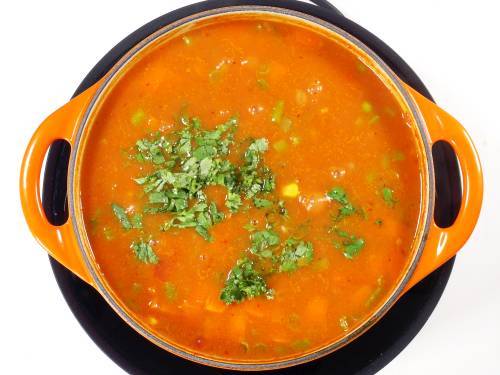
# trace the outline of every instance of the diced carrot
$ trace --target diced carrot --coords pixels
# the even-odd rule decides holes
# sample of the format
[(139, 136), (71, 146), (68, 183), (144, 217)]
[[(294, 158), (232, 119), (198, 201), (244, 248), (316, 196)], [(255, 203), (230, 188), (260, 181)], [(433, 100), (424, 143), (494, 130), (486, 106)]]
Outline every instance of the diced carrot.
[(216, 313), (220, 313), (224, 311), (227, 307), (220, 299), (211, 297), (208, 297), (205, 302), (205, 309), (208, 311)]
[(317, 296), (311, 299), (308, 303), (306, 307), (305, 314), (305, 319), (315, 323), (319, 323), (323, 322), (327, 320), (328, 302), (326, 298)]
[(237, 340), (241, 340), (245, 337), (247, 318), (243, 315), (241, 313), (230, 318), (228, 326), (229, 332), (229, 336), (230, 336)]

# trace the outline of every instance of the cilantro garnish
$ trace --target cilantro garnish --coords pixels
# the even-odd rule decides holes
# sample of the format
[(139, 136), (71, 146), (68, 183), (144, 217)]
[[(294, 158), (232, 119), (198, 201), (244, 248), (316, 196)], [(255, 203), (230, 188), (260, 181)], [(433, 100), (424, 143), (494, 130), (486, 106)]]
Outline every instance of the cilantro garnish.
[(137, 259), (142, 262), (148, 264), (157, 264), (159, 260), (150, 243), (150, 241), (145, 241), (141, 239), (140, 241), (136, 241), (132, 243), (131, 247)]
[(394, 192), (391, 188), (387, 187), (383, 187), (381, 190), (382, 197), (387, 205), (388, 206), (392, 208), (394, 207), (397, 201), (394, 197)]
[(114, 202), (111, 206), (113, 212), (119, 221), (123, 229), (127, 231), (131, 229), (142, 229), (143, 226), (142, 221), (142, 216), (139, 212), (130, 217), (129, 216), (124, 208)]
[(113, 203), (111, 206), (112, 209), (114, 214), (118, 219), (123, 229), (128, 230), (132, 229), (132, 225), (124, 208), (117, 204)]
[(242, 204), (241, 196), (239, 194), (235, 193), (229, 192), (227, 196), (225, 204), (231, 212), (237, 212), (241, 206)]
[(264, 294), (268, 299), (272, 299), (274, 295), (274, 291), (268, 287), (265, 280), (259, 272), (255, 269), (253, 261), (247, 258), (244, 258), (237, 261), (236, 265), (231, 270), (225, 282), (225, 285), (220, 294), (220, 299), (227, 304), (230, 304), (234, 302), (240, 302), (246, 299), (250, 299)]
[(350, 216), (357, 211), (351, 202), (350, 202), (344, 189), (340, 187), (334, 187), (331, 191), (326, 194), (331, 199), (339, 203), (341, 206), (339, 209), (338, 214), (336, 219), (337, 221), (349, 216)]
[(343, 249), (343, 255), (348, 259), (354, 259), (359, 253), (365, 245), (365, 241), (363, 238), (355, 236), (337, 228), (333, 229), (337, 235), (342, 239), (340, 242), (336, 242), (336, 247)]
[[(240, 302), (247, 298), (251, 298), (264, 293), (262, 288), (256, 290), (262, 291), (259, 294), (243, 292), (241, 285), (247, 286), (248, 283), (241, 282), (241, 278), (250, 278), (257, 283), (259, 287), (265, 284), (264, 275), (255, 271), (254, 265), (257, 263), (262, 270), (266, 270), (270, 273), (277, 272), (291, 272), (310, 263), (313, 259), (313, 243), (300, 240), (294, 237), (290, 237), (286, 241), (282, 242), (279, 234), (269, 227), (263, 230), (258, 230), (253, 222), (244, 226), (250, 233), (250, 241), (251, 243), (245, 258), (239, 260), (234, 268), (232, 269), (220, 296), (221, 299), (228, 304), (236, 301)], [(242, 271), (245, 269), (246, 273)]]
[(208, 186), (217, 185), (225, 187), (227, 191), (225, 206), (234, 214), (242, 208), (244, 199), (253, 199), (256, 208), (269, 208), (273, 203), (262, 196), (272, 193), (275, 188), (274, 175), (270, 169), (264, 165), (262, 156), (268, 148), (268, 141), (263, 138), (250, 141), (240, 164), (230, 162), (227, 157), (234, 142), (233, 138), (239, 121), (234, 117), (210, 130), (203, 129), (200, 119), (181, 116), (182, 129), (167, 135), (156, 134), (149, 139), (141, 139), (135, 144), (138, 152), (136, 159), (145, 162), (150, 162), (155, 168), (150, 174), (133, 179), (137, 184), (141, 185), (147, 196), (148, 205), (144, 206), (144, 214), (169, 214), (169, 218), (160, 228), (165, 231), (174, 228), (194, 228), (205, 240), (212, 240), (210, 228), (224, 219), (224, 213), (220, 212), (214, 202), (208, 200), (204, 191)]
[(292, 237), (285, 242), (285, 246), (281, 254), (279, 259), (280, 263), (279, 270), (281, 272), (291, 272), (297, 270), (298, 268), (308, 264), (312, 261), (313, 257), (313, 247), (311, 242), (307, 242), (298, 240)]
[(257, 231), (251, 233), (250, 237), (251, 243), (250, 252), (253, 254), (263, 258), (273, 258), (273, 251), (280, 243), (280, 237), (275, 231), (268, 229), (265, 230)]
[(267, 199), (263, 199), (255, 197), (253, 200), (255, 208), (268, 208), (272, 207), (273, 203), (272, 201)]

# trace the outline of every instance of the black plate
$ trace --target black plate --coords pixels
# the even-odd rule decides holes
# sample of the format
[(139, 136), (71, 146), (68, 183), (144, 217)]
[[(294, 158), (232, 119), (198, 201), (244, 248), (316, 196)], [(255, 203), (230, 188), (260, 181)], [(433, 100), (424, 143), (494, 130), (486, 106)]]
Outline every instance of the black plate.
[[(349, 345), (322, 359), (300, 366), (275, 372), (291, 374), (373, 374), (385, 366), (402, 351), (422, 328), (437, 304), (445, 288), (454, 264), (453, 258), (418, 284), (398, 301), (396, 305), (370, 330)], [(126, 371), (135, 374), (162, 374), (187, 373), (217, 374), (227, 372), (195, 364), (170, 354), (155, 346), (138, 334), (122, 321), (95, 290), (51, 258), (50, 261), (58, 284), (72, 312), (90, 337), (111, 359)], [(107, 53), (87, 75), (73, 95), (78, 94), (93, 84), (106, 73), (123, 54), (144, 38), (165, 25), (196, 12), (229, 5), (273, 5), (304, 12), (325, 20), (342, 28), (362, 41), (378, 54), (402, 79), (422, 94), (432, 100), (430, 93), (412, 69), (389, 47), (374, 35), (346, 18), (336, 9), (323, 0), (314, 1), (322, 7), (294, 1), (211, 0), (182, 8), (157, 18), (132, 33)], [(461, 198), (460, 182), (456, 158), (448, 144), (433, 146), (437, 191), (435, 220), (444, 227), (451, 224), (456, 217)], [(70, 148), (64, 141), (56, 141), (49, 151), (44, 178), (43, 203), (47, 216), (54, 225), (60, 225), (67, 220), (66, 185), (67, 170)]]

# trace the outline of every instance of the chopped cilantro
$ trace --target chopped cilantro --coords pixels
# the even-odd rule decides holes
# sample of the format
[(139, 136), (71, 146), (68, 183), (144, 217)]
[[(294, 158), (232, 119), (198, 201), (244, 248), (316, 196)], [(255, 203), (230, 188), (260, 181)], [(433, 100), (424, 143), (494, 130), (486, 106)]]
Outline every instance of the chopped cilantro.
[(220, 299), (227, 304), (231, 304), (235, 302), (240, 302), (246, 299), (252, 299), (257, 296), (264, 295), (269, 299), (272, 299), (274, 295), (274, 291), (268, 287), (265, 280), (259, 272), (255, 270), (253, 262), (247, 258), (239, 259), (236, 265), (230, 272), (225, 282), (225, 285), (220, 295)]
[(327, 196), (341, 205), (336, 220), (340, 220), (351, 215), (357, 211), (351, 202), (350, 202), (344, 189), (340, 187), (334, 187), (331, 191), (327, 193)]
[(165, 162), (165, 158), (162, 152), (169, 152), (171, 146), (169, 142), (162, 136), (152, 141), (145, 138), (141, 139), (136, 142), (136, 146), (138, 153), (135, 158), (140, 161), (150, 161), (156, 164), (161, 164)]
[(138, 153), (136, 159), (145, 162), (151, 163), (156, 167), (150, 174), (133, 179), (137, 184), (141, 186), (146, 194), (148, 203), (143, 210), (145, 214), (170, 214), (169, 218), (160, 228), (165, 231), (171, 228), (192, 228), (206, 240), (212, 240), (210, 228), (224, 219), (224, 213), (218, 211), (214, 203), (209, 201), (204, 190), (209, 186), (218, 185), (227, 188), (225, 205), (233, 214), (243, 208), (243, 199), (254, 199), (255, 206), (259, 208), (270, 207), (266, 200), (258, 195), (272, 193), (275, 188), (274, 173), (262, 163), (262, 154), (268, 150), (268, 141), (262, 138), (251, 141), (246, 150), (240, 164), (233, 163), (227, 158), (234, 143), (233, 136), (238, 124), (238, 119), (234, 117), (210, 130), (203, 129), (201, 122), (197, 117), (180, 116), (181, 129), (167, 135), (158, 134), (137, 141), (136, 146)]
[(249, 223), (244, 225), (243, 228), (248, 231), (251, 232), (253, 232), (257, 230), (257, 227), (253, 221), (252, 221)]
[(383, 187), (381, 191), (382, 196), (385, 202), (389, 207), (393, 208), (395, 205), (397, 201), (394, 197), (394, 192), (391, 188), (387, 187)]
[(274, 231), (269, 229), (265, 229), (267, 230), (256, 231), (250, 234), (251, 244), (250, 251), (251, 253), (263, 258), (273, 258), (273, 251), (280, 243), (280, 238), (278, 234)]
[(141, 239), (140, 241), (134, 241), (131, 246), (137, 259), (142, 262), (148, 264), (157, 264), (159, 260), (150, 243), (150, 241), (145, 241)]
[(127, 214), (124, 208), (117, 204), (113, 203), (111, 206), (114, 214), (118, 219), (121, 225), (125, 230), (129, 230), (133, 228), (133, 226), (129, 219)]
[(268, 208), (272, 206), (273, 204), (273, 202), (267, 199), (263, 199), (255, 197), (253, 200), (255, 208)]
[(352, 235), (342, 230), (335, 228), (335, 233), (343, 240), (338, 244), (343, 250), (343, 255), (348, 259), (354, 259), (359, 253), (365, 245), (365, 241), (363, 238)]
[(228, 207), (231, 212), (237, 212), (241, 206), (242, 205), (242, 201), (240, 195), (236, 193), (229, 192), (225, 203), (226, 207)]
[(132, 228), (137, 229), (142, 229), (143, 227), (143, 223), (142, 221), (143, 215), (139, 213), (138, 213), (134, 215), (133, 215), (131, 219)]
[(298, 240), (292, 237), (285, 242), (285, 246), (279, 258), (280, 265), (278, 270), (281, 272), (291, 272), (297, 270), (298, 268), (308, 264), (312, 261), (313, 257), (313, 247), (311, 242), (307, 242)]

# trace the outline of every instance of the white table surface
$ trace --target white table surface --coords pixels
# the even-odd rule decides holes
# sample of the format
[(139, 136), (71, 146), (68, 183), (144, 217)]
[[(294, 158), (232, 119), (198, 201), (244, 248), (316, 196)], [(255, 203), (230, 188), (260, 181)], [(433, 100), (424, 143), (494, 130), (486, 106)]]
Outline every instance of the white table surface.
[[(66, 101), (87, 72), (108, 50), (129, 33), (150, 20), (191, 1), (61, 1), (3, 1), (0, 6), (0, 36), (2, 44), (0, 59), (0, 119), (5, 137), (0, 148), (3, 181), (0, 185), (2, 207), (7, 208), (0, 213), (2, 240), (0, 263), (1, 296), (0, 373), (7, 374), (49, 373), (54, 374), (123, 374), (122, 370), (105, 356), (83, 331), (68, 309), (55, 282), (46, 255), (29, 233), (21, 213), (18, 191), (19, 165), (28, 139), (44, 117)], [(396, 50), (419, 74), (439, 104), (463, 122), (474, 139), (481, 155), (485, 177), (485, 196), (482, 214), (475, 232), (458, 257), (447, 288), (439, 304), (424, 328), (403, 352), (379, 373), (386, 375), (413, 374), (500, 374), (500, 203), (500, 32), (497, 2), (484, 0), (473, 2), (442, 0), (399, 1), (395, 0), (363, 1), (339, 0), (334, 2), (344, 14), (373, 32)]]

